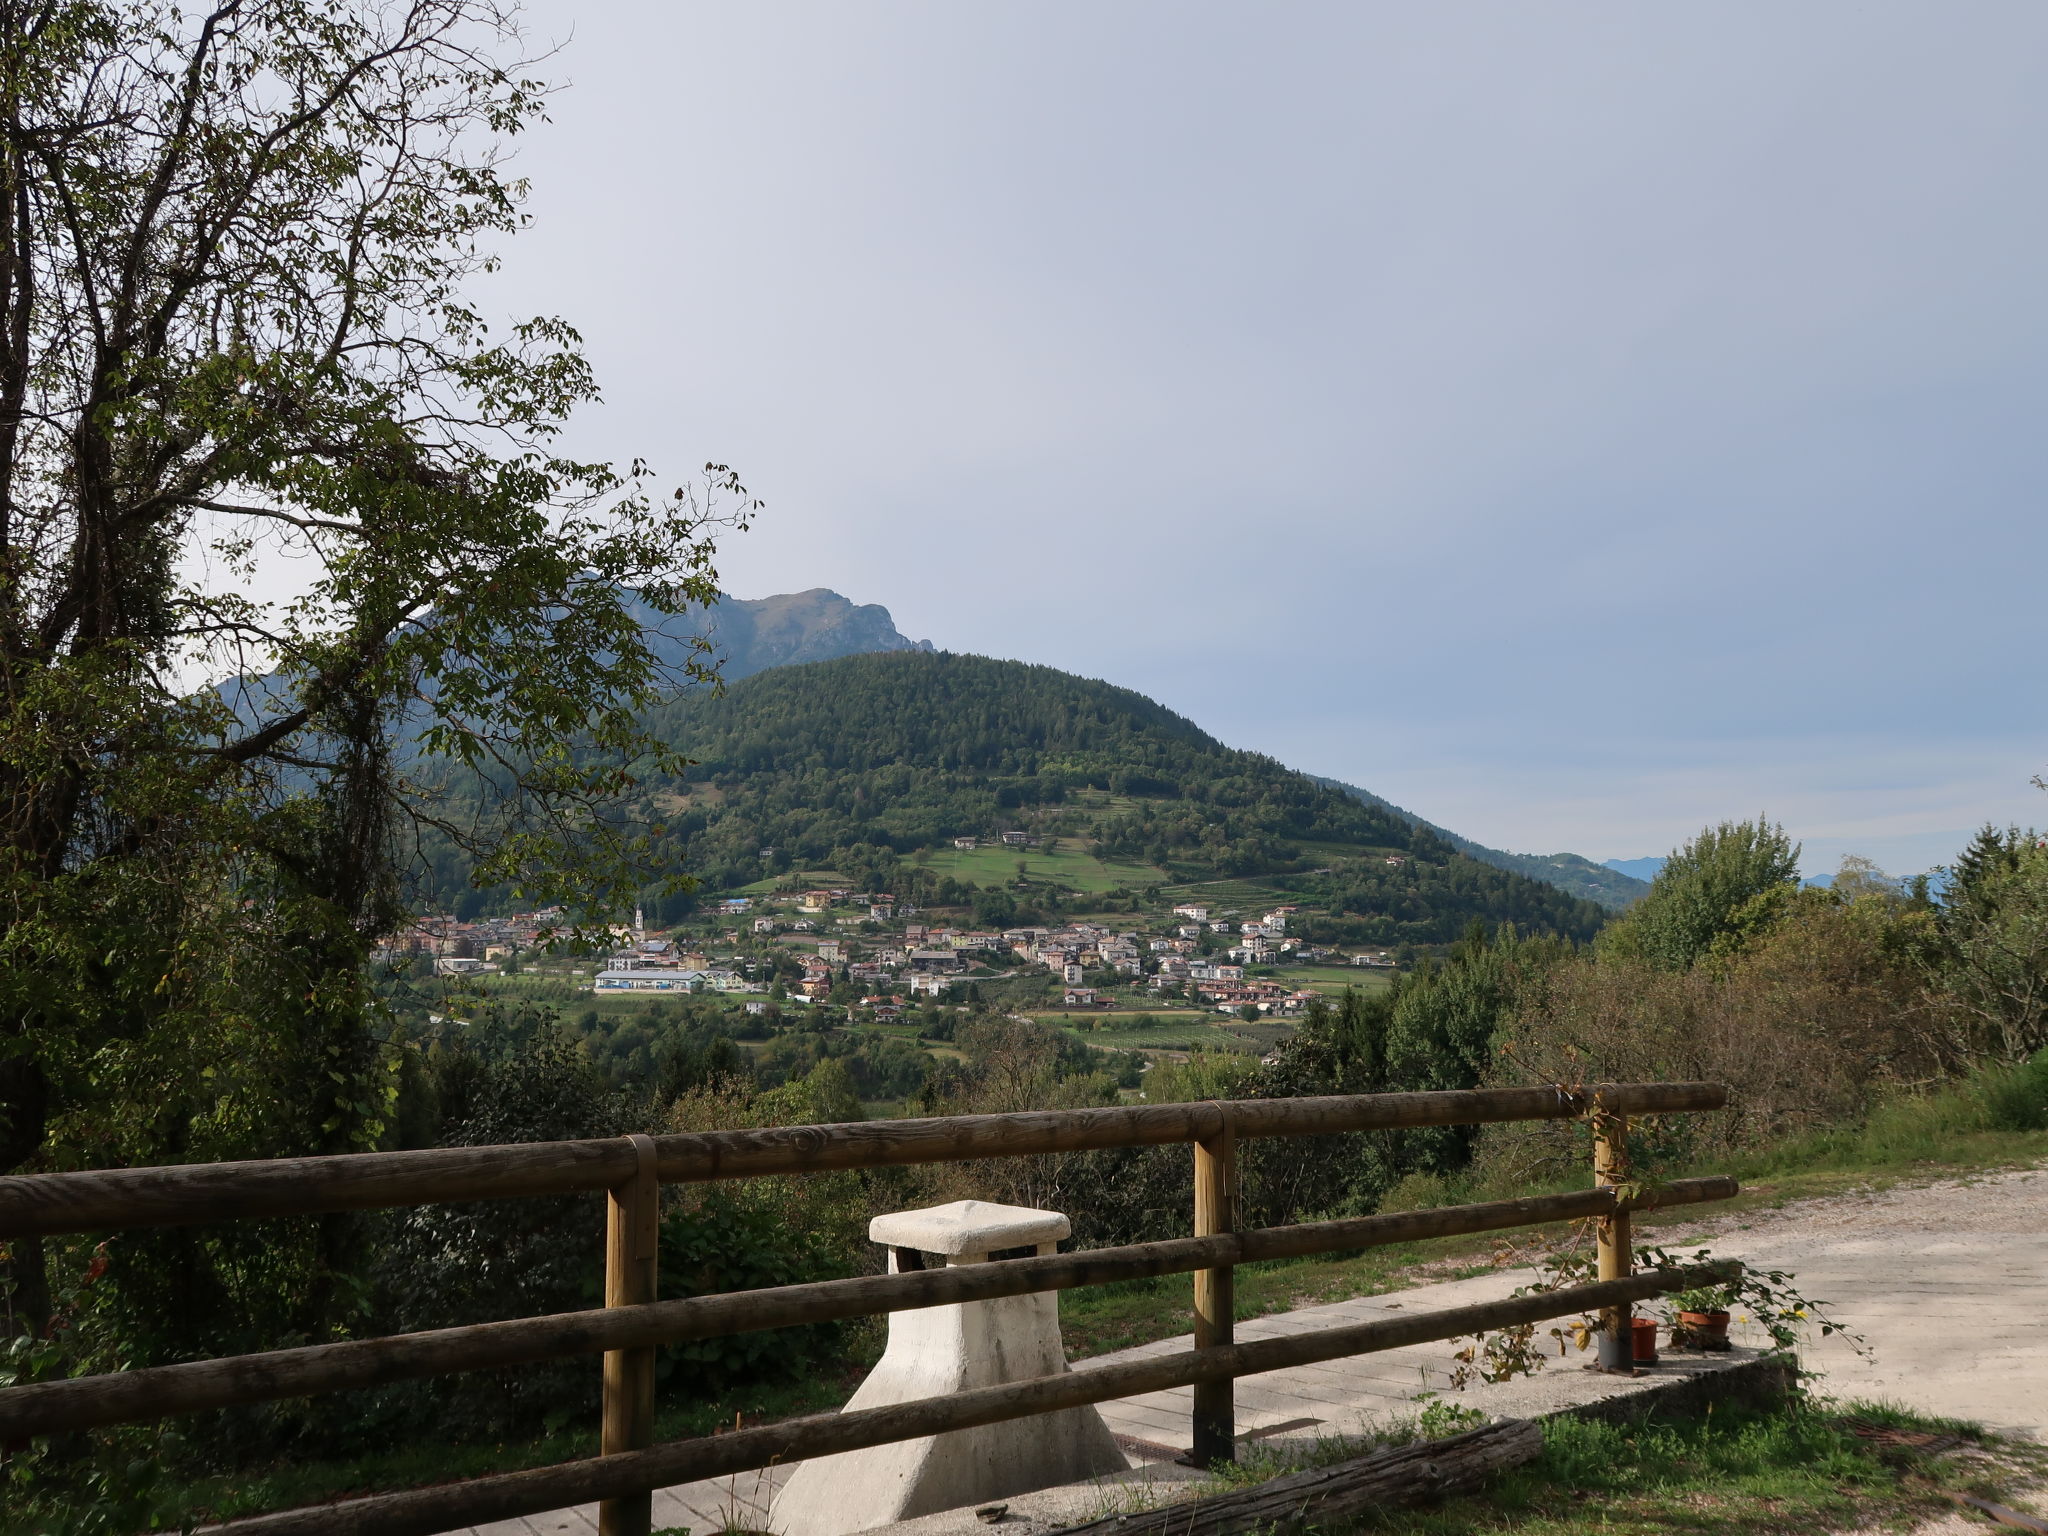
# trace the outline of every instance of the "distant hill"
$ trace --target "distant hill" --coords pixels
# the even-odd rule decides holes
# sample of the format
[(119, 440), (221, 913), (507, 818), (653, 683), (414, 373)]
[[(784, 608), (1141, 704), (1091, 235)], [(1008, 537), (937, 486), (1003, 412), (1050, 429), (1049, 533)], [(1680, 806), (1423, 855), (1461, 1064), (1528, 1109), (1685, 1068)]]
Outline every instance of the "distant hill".
[[(1611, 861), (1604, 866), (1570, 852), (1547, 855), (1519, 854), (1486, 847), (1439, 826), (1368, 791), (1332, 778), (1317, 777), (1317, 782), (1384, 809), (1418, 827), (1425, 828), (1460, 851), (1482, 862), (1547, 882), (1579, 898), (1596, 902), (1611, 910), (1627, 909), (1648, 892), (1648, 877), (1636, 878), (1633, 869)], [(1630, 864), (1662, 865), (1662, 860), (1637, 860)]]
[[(665, 855), (714, 891), (739, 889), (786, 870), (833, 870), (859, 887), (958, 901), (971, 890), (1012, 886), (1013, 862), (968, 866), (953, 841), (1020, 832), (1119, 871), (1125, 891), (1235, 890), (1250, 902), (1290, 892), (1331, 912), (1329, 937), (1338, 942), (1448, 942), (1474, 919), (1587, 938), (1603, 921), (1602, 909), (1537, 880), (1468, 857), (1429, 828), (1258, 755), (1226, 748), (1191, 722), (1138, 693), (1042, 666), (921, 650), (900, 650), (771, 669), (736, 681), (723, 696), (683, 695), (654, 712), (653, 730), (696, 762), (684, 780), (654, 787), (646, 812), (666, 818)], [(993, 921), (1004, 901), (984, 900)]]
[(1602, 866), (1646, 884), (1653, 880), (1667, 861), (1663, 855), (1622, 860), (1606, 860)]

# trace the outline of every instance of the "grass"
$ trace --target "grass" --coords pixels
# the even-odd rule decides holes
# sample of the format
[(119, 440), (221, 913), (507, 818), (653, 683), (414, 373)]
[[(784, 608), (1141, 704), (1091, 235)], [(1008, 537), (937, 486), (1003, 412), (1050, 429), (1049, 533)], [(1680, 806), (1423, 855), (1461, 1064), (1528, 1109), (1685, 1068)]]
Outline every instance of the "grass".
[(1493, 1480), (1482, 1490), (1426, 1508), (1375, 1512), (1344, 1528), (1404, 1536), (1471, 1536), (1509, 1530), (1520, 1536), (1572, 1536), (1595, 1530), (1614, 1536), (1753, 1536), (1829, 1531), (1897, 1529), (1954, 1509), (1943, 1488), (2009, 1503), (2040, 1474), (2041, 1451), (1988, 1438), (1975, 1426), (1914, 1417), (1883, 1405), (1849, 1404), (1846, 1415), (1887, 1428), (1964, 1435), (1966, 1444), (1954, 1452), (1932, 1456), (1862, 1439), (1833, 1409), (1796, 1399), (1767, 1411), (1724, 1406), (1702, 1417), (1620, 1425), (1565, 1416), (1544, 1421), (1544, 1450), (1535, 1461)]
[(1311, 966), (1285, 966), (1275, 971), (1274, 978), (1294, 986), (1310, 988), (1332, 997), (1340, 996), (1346, 988), (1355, 988), (1362, 992), (1384, 989), (1391, 986), (1395, 972), (1388, 969), (1345, 966)]
[(1085, 848), (1064, 845), (1049, 853), (1041, 848), (984, 847), (969, 851), (949, 848), (933, 851), (917, 861), (936, 874), (983, 886), (1000, 886), (1016, 878), (1019, 861), (1025, 865), (1025, 878), (1059, 885), (1088, 895), (1123, 887), (1138, 888), (1154, 884), (1164, 878), (1162, 870), (1137, 862), (1103, 860)]
[[(553, 1464), (597, 1454), (595, 1424), (512, 1441), (463, 1443), (432, 1436), (392, 1451), (329, 1460), (289, 1454), (267, 1464), (163, 1487), (159, 1493), (170, 1509), (201, 1524), (351, 1496), (359, 1496)], [(710, 1435), (740, 1420), (773, 1419), (837, 1409), (864, 1370), (865, 1362), (842, 1373), (820, 1372), (800, 1382), (750, 1391), (717, 1403), (666, 1407), (657, 1412), (655, 1441)], [(0, 1536), (37, 1536), (43, 1525), (21, 1525), (0, 1512)]]

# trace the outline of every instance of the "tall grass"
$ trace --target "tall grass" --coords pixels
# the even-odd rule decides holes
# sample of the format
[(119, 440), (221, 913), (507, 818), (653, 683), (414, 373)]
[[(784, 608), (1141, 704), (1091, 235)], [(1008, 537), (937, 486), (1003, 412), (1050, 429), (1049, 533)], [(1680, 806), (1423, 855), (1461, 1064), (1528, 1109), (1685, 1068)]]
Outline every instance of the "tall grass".
[(2026, 1162), (2048, 1153), (2048, 1050), (2021, 1065), (1985, 1067), (1963, 1080), (1916, 1092), (1902, 1092), (1879, 1103), (1860, 1123), (1830, 1128), (1738, 1155), (1728, 1171), (1752, 1177), (1802, 1172), (1903, 1170), (1919, 1165), (1952, 1166)]

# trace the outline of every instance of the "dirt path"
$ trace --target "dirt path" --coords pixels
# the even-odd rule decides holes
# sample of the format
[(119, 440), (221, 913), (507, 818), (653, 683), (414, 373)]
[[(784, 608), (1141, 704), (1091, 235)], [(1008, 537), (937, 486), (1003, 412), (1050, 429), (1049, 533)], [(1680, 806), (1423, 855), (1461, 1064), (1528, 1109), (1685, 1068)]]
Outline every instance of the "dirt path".
[(1715, 1251), (1760, 1266), (1791, 1271), (1802, 1294), (1831, 1303), (1830, 1311), (1868, 1340), (1867, 1357), (1837, 1339), (1808, 1344), (1800, 1353), (1809, 1368), (1824, 1373), (1819, 1389), (1831, 1396), (1889, 1400), (1915, 1410), (1976, 1420), (1997, 1431), (2048, 1440), (2048, 1169), (2036, 1169), (1790, 1204), (1780, 1209), (1701, 1221), (1666, 1240), (1675, 1251), (1691, 1236), (1710, 1241)]

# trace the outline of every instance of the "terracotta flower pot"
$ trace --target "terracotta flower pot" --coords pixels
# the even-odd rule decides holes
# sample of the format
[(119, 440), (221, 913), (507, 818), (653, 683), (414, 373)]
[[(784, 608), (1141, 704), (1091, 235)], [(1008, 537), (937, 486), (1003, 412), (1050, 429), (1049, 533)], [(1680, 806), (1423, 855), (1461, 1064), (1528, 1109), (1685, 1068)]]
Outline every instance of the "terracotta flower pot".
[(1654, 1364), (1658, 1360), (1657, 1343), (1658, 1324), (1653, 1318), (1638, 1318), (1632, 1319), (1632, 1358), (1638, 1364)]
[(1678, 1314), (1678, 1326), (1688, 1341), (1700, 1349), (1710, 1351), (1724, 1351), (1730, 1348), (1728, 1333), (1730, 1315), (1727, 1311), (1717, 1310), (1704, 1312), (1682, 1311)]

